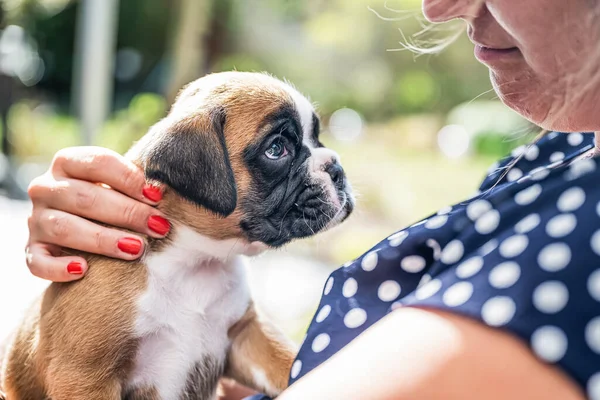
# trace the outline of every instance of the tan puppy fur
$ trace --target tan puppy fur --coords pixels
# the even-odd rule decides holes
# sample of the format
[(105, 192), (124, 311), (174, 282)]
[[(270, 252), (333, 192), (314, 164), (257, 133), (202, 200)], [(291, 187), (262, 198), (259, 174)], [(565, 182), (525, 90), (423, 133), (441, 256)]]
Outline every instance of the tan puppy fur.
[[(145, 253), (138, 261), (129, 262), (76, 252), (86, 258), (90, 268), (83, 280), (67, 283), (52, 283), (30, 310), (6, 351), (0, 386), (9, 400), (178, 399), (215, 399), (218, 378), (227, 376), (274, 397), (285, 389), (296, 349), (279, 331), (258, 317), (249, 295), (243, 272), (243, 255), (253, 255), (269, 247), (277, 247), (294, 238), (307, 236), (293, 218), (303, 187), (314, 187), (329, 208), (305, 223), (313, 233), (339, 223), (351, 212), (353, 203), (349, 186), (338, 176), (326, 171), (339, 162), (336, 154), (318, 144), (318, 122), (309, 102), (291, 87), (267, 75), (235, 72), (209, 75), (192, 83), (183, 90), (167, 117), (155, 125), (145, 137), (133, 147), (127, 156), (144, 170), (148, 179), (164, 188), (164, 195), (159, 207), (171, 223), (171, 231), (163, 241), (146, 237)], [(291, 146), (291, 139), (277, 139), (288, 144), (291, 161), (282, 157), (271, 166), (269, 159), (274, 150), (267, 146), (268, 159), (264, 157), (263, 143), (276, 122), (282, 118), (292, 125), (299, 142)], [(291, 200), (291, 189), (275, 197), (281, 185), (299, 188)], [(279, 204), (270, 215), (259, 215), (270, 203)], [(280, 221), (282, 239), (272, 235)], [(284, 179), (288, 179), (273, 185), (268, 179)], [(274, 118), (282, 112), (287, 116)]]

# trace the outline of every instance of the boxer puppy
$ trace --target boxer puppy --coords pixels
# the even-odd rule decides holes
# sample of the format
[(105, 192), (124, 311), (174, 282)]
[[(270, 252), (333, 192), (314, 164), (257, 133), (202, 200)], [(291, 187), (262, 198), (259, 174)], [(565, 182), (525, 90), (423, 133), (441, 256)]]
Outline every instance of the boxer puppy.
[(127, 154), (144, 171), (148, 181), (161, 186), (164, 192), (159, 208), (171, 222), (170, 234), (162, 241), (147, 237), (146, 253), (134, 263), (84, 253), (90, 267), (84, 279), (68, 283), (52, 283), (27, 315), (8, 350), (1, 384), (9, 400), (101, 400), (215, 399), (219, 377), (226, 376), (274, 397), (285, 388), (296, 348), (275, 329), (256, 315), (244, 274), (244, 255), (254, 255), (268, 248), (277, 248), (295, 239), (310, 236), (342, 222), (353, 210), (353, 197), (336, 153), (324, 147), (319, 140), (320, 122), (309, 101), (289, 85), (265, 74), (231, 72), (208, 75), (188, 85), (180, 94), (168, 115), (154, 126)]

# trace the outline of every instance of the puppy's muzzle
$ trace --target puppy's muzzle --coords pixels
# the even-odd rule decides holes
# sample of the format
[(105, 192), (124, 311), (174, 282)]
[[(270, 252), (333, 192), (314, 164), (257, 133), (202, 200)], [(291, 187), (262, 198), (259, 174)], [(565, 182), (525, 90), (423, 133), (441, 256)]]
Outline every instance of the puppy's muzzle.
[(336, 161), (338, 160), (334, 160), (330, 163), (326, 164), (324, 169), (329, 175), (336, 190), (341, 191), (345, 191), (346, 181), (346, 176), (344, 170), (341, 165)]

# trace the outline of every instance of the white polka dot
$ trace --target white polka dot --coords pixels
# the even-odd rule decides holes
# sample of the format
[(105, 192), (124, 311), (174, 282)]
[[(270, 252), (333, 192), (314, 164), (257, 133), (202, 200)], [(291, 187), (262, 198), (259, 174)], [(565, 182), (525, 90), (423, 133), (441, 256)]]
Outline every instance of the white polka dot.
[(517, 204), (522, 205), (528, 205), (535, 201), (541, 193), (542, 189), (541, 185), (535, 184), (521, 191), (516, 194), (514, 199)]
[(422, 271), (426, 266), (426, 262), (424, 258), (420, 256), (416, 255), (411, 255), (413, 256), (408, 256), (403, 258), (401, 262), (401, 268), (407, 272), (414, 273)]
[(569, 144), (573, 146), (577, 146), (581, 144), (582, 143), (584, 138), (582, 134), (575, 132), (577, 133), (573, 133), (567, 134), (567, 140)]
[(596, 207), (596, 212), (599, 217), (600, 215), (600, 202), (599, 202)]
[(392, 280), (387, 280), (380, 285), (378, 289), (378, 296), (381, 301), (387, 302), (395, 300), (399, 295), (401, 291), (401, 287), (396, 281)]
[(532, 179), (537, 181), (545, 179), (550, 173), (550, 170), (546, 167), (539, 167), (534, 169), (529, 172), (529, 175)]
[(568, 189), (561, 194), (558, 199), (557, 204), (558, 209), (562, 212), (570, 212), (576, 210), (584, 204), (586, 197), (585, 193), (583, 189), (579, 187), (573, 187)]
[(363, 270), (367, 271), (371, 271), (376, 268), (378, 261), (378, 257), (377, 252), (373, 251), (364, 256), (364, 257), (361, 262), (361, 266)]
[(474, 275), (480, 271), (484, 263), (483, 258), (478, 256), (470, 258), (460, 264), (456, 269), (456, 274), (458, 278), (464, 279), (468, 278)]
[(498, 289), (503, 289), (508, 288), (515, 284), (518, 280), (521, 274), (520, 268), (518, 264), (514, 262), (509, 261), (500, 264), (494, 267), (490, 272), (489, 277), (489, 281), (492, 286)]
[(441, 255), (441, 247), (437, 241), (433, 239), (427, 239), (426, 244), (429, 247), (433, 249), (433, 257), (436, 261), (440, 259)]
[(475, 229), (478, 233), (483, 234), (487, 234), (493, 232), (498, 226), (500, 222), (500, 213), (496, 210), (489, 210), (479, 218), (475, 221)]
[(418, 284), (417, 288), (419, 288), (423, 286), (432, 280), (432, 279), (431, 275), (427, 274), (424, 274)]
[(562, 152), (555, 152), (550, 156), (549, 161), (552, 163), (561, 161), (565, 158), (565, 154)]
[(452, 240), (454, 241), (449, 242), (443, 250), (441, 257), (441, 261), (446, 264), (453, 264), (459, 261), (462, 257), (464, 253), (464, 247), (461, 241), (457, 240)]
[(486, 243), (481, 247), (479, 251), (482, 256), (486, 256), (487, 255), (493, 251), (498, 247), (498, 242), (496, 239), (492, 239)]
[(517, 157), (521, 156), (525, 151), (526, 150), (526, 146), (525, 145), (521, 145), (511, 151), (511, 155), (516, 158)]
[(568, 245), (561, 243), (554, 243), (546, 246), (541, 250), (538, 256), (538, 263), (541, 268), (549, 272), (556, 272), (566, 267), (571, 259), (571, 251)]
[(328, 295), (333, 287), (334, 279), (335, 278), (331, 277), (327, 280), (324, 290), (324, 295)]
[(542, 359), (548, 362), (554, 363), (562, 359), (566, 352), (568, 345), (567, 337), (560, 328), (553, 326), (544, 326), (539, 328), (532, 334), (531, 341), (531, 345), (534, 352)]
[(592, 235), (591, 240), (591, 247), (594, 252), (598, 255), (600, 255), (600, 230), (598, 230)]
[(290, 376), (293, 380), (294, 379), (298, 376), (300, 372), (302, 367), (302, 363), (301, 360), (296, 360), (293, 364), (291, 369)]
[(433, 217), (426, 222), (424, 226), (428, 229), (437, 229), (441, 227), (446, 223), (448, 219), (448, 215), (440, 215)]
[(510, 182), (515, 181), (522, 177), (523, 176), (523, 172), (520, 169), (516, 168), (511, 168), (507, 174), (507, 180)]
[(572, 163), (569, 168), (569, 169), (565, 174), (565, 180), (573, 180), (592, 172), (596, 170), (596, 162), (592, 159), (583, 159)]
[(483, 304), (481, 312), (483, 321), (490, 326), (497, 327), (504, 325), (512, 319), (516, 311), (516, 306), (514, 302), (510, 297), (504, 296), (498, 296), (489, 299)]
[(396, 310), (402, 307), (402, 303), (398, 301), (393, 303), (392, 302), (391, 309), (392, 310)]
[(593, 298), (598, 301), (600, 301), (600, 269), (598, 269), (592, 273), (589, 277), (587, 283), (587, 287), (588, 291), (592, 298)]
[(390, 236), (388, 239), (390, 246), (395, 247), (399, 246), (408, 236), (408, 232), (404, 231), (401, 231)]
[(531, 145), (527, 150), (525, 154), (525, 158), (530, 161), (536, 160), (539, 155), (539, 148), (535, 145)]
[(315, 319), (317, 323), (318, 322), (319, 323), (326, 319), (329, 314), (330, 314), (331, 310), (331, 306), (329, 305), (324, 305), (318, 313)]
[(347, 268), (353, 265), (354, 263), (354, 261), (349, 261), (345, 263), (341, 266), (344, 268)]
[(600, 400), (600, 372), (599, 372), (597, 373), (596, 373), (588, 380), (587, 385), (587, 395), (589, 399), (590, 400)]
[(367, 314), (365, 310), (360, 308), (354, 308), (347, 312), (344, 318), (344, 325), (349, 328), (355, 328), (360, 326), (364, 324), (367, 318)]
[(428, 282), (417, 289), (415, 293), (415, 297), (419, 300), (423, 300), (428, 298), (432, 296), (439, 291), (442, 285), (441, 281), (437, 279), (433, 279)]
[(540, 221), (540, 216), (535, 213), (527, 216), (517, 223), (514, 228), (516, 233), (522, 234), (527, 233), (534, 229), (539, 225)]
[(344, 297), (349, 298), (355, 295), (357, 291), (358, 287), (357, 281), (353, 278), (349, 278), (343, 283), (342, 293)]
[(527, 247), (529, 242), (527, 236), (519, 234), (510, 237), (504, 240), (499, 247), (499, 251), (500, 255), (506, 258), (510, 258), (515, 257), (522, 253)]
[(556, 281), (548, 281), (539, 285), (533, 292), (533, 305), (541, 312), (549, 314), (553, 314), (562, 310), (567, 304), (569, 297), (568, 289), (562, 282)]
[(549, 133), (547, 137), (549, 141), (550, 140), (554, 140), (557, 136), (558, 137), (560, 133), (555, 131), (550, 133)]
[(554, 217), (549, 220), (546, 226), (546, 231), (549, 236), (554, 238), (558, 238), (563, 237), (571, 233), (575, 228), (577, 224), (577, 220), (573, 214), (562, 214)]
[(442, 299), (445, 304), (450, 307), (454, 307), (459, 306), (465, 303), (472, 296), (473, 290), (473, 285), (469, 282), (458, 282), (447, 289), (444, 294)]
[(475, 200), (468, 205), (466, 209), (467, 216), (473, 221), (477, 220), (480, 217), (488, 211), (492, 209), (492, 206), (490, 202), (486, 200)]
[(311, 347), (313, 352), (318, 353), (322, 351), (329, 345), (330, 341), (330, 336), (326, 333), (322, 333), (318, 335), (317, 335), (313, 341)]
[(587, 345), (596, 353), (600, 354), (600, 317), (595, 317), (586, 325), (585, 332), (585, 337)]
[(449, 214), (452, 210), (452, 206), (447, 206), (442, 208), (436, 213), (439, 215), (445, 215)]

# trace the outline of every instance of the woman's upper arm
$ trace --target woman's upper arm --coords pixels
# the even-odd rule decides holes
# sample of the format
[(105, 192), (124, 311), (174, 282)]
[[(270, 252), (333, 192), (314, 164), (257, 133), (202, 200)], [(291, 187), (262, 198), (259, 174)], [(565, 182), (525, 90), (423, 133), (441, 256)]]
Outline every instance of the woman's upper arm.
[(278, 400), (310, 399), (445, 399), (541, 399), (580, 400), (585, 398), (576, 385), (563, 373), (555, 367), (540, 362), (519, 339), (501, 330), (489, 328), (469, 318), (438, 310), (407, 307), (394, 311), (378, 322), (330, 359), (290, 387)]

